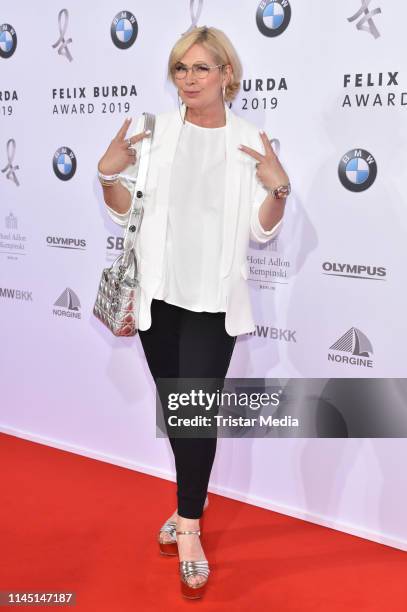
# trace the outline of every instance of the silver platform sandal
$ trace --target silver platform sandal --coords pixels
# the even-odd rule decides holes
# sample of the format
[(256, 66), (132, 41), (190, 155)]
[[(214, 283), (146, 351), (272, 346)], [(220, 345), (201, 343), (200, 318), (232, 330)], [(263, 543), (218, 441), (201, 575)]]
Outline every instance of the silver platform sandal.
[[(158, 542), (161, 555), (176, 556), (178, 553), (178, 549), (176, 539), (176, 521), (172, 521), (168, 519), (162, 526), (159, 531), (158, 536)], [(162, 533), (170, 533), (170, 538), (165, 541), (162, 541)], [(203, 509), (204, 511), (210, 502), (207, 496), (206, 498)]]
[[(164, 555), (175, 556), (178, 554), (178, 550), (176, 540), (176, 521), (167, 520), (160, 529), (158, 536), (158, 540), (160, 551), (160, 553)], [(162, 533), (169, 533), (171, 537), (168, 540), (164, 541), (161, 540)]]
[[(179, 568), (181, 583), (181, 591), (184, 597), (191, 599), (197, 599), (202, 597), (206, 589), (210, 572), (209, 564), (207, 560), (203, 560), (191, 561), (185, 560), (179, 562)], [(190, 584), (187, 579), (192, 576), (202, 576), (206, 579), (196, 584)], [(200, 535), (200, 529), (196, 530), (176, 531), (176, 535), (183, 534), (196, 534)]]

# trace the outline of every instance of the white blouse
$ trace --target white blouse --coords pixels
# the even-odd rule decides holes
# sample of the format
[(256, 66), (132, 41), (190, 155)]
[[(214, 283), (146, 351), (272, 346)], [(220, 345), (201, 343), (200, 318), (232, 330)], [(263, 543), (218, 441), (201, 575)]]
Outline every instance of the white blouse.
[(213, 128), (201, 127), (186, 121), (181, 131), (172, 167), (163, 277), (154, 297), (189, 310), (215, 312), (226, 311), (225, 297), (221, 293), (221, 285), (219, 277), (219, 263), (221, 259), (225, 188), (226, 158), (225, 127)]

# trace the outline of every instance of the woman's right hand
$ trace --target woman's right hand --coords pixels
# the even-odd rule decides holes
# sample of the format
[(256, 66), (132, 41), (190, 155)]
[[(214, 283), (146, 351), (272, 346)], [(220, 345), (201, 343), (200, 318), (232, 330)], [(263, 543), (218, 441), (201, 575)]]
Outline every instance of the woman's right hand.
[(109, 175), (120, 173), (131, 163), (136, 164), (136, 153), (135, 149), (128, 149), (129, 141), (133, 144), (151, 135), (151, 131), (145, 131), (135, 135), (130, 138), (126, 138), (126, 134), (132, 118), (126, 118), (122, 126), (98, 163), (98, 169), (102, 174)]

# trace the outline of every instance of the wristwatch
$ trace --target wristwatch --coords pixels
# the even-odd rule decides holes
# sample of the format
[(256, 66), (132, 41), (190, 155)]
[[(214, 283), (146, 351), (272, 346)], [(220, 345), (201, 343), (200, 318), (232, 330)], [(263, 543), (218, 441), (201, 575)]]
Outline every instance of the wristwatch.
[(290, 194), (291, 190), (291, 186), (289, 182), (285, 185), (281, 185), (275, 188), (268, 188), (267, 191), (271, 194), (272, 194), (275, 199), (281, 199), (286, 197)]

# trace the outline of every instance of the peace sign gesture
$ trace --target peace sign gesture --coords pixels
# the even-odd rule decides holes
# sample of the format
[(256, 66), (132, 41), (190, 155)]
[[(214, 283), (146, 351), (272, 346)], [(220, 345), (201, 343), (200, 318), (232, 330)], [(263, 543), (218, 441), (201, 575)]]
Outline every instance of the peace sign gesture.
[(251, 156), (253, 158), (257, 160), (256, 167), (257, 168), (256, 175), (266, 189), (273, 189), (279, 186), (288, 184), (289, 179), (272, 147), (270, 142), (265, 132), (260, 131), (260, 136), (264, 146), (264, 155), (251, 148), (240, 144), (239, 149)]
[(122, 172), (130, 163), (136, 164), (136, 150), (131, 146), (144, 138), (150, 136), (150, 131), (145, 131), (135, 135), (130, 138), (126, 138), (126, 134), (132, 118), (126, 118), (123, 124), (111, 142), (98, 164), (98, 169), (102, 174), (111, 175)]

